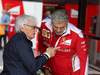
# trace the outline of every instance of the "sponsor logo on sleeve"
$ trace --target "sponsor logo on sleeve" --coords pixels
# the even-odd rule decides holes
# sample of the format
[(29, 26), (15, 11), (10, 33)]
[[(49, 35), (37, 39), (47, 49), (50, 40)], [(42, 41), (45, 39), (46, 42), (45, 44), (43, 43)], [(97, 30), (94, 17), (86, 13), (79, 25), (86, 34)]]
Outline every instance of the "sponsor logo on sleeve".
[(85, 41), (84, 41), (82, 42), (81, 43), (81, 44), (85, 44)]
[(43, 44), (49, 47), (51, 46), (51, 45), (44, 41), (43, 40)]
[(85, 52), (87, 49), (84, 49)]
[(63, 52), (70, 52), (72, 50), (70, 49), (58, 49), (58, 51)]
[(63, 38), (63, 43), (66, 39), (67, 38)]
[(87, 50), (86, 45), (86, 41), (82, 41), (84, 42), (81, 42), (81, 47), (85, 52)]
[(50, 31), (49, 31), (45, 29), (43, 29), (42, 32), (42, 36), (47, 37), (45, 38), (50, 38)]
[(82, 48), (85, 48), (86, 46), (87, 45), (83, 45)]
[(68, 45), (70, 46), (71, 44), (71, 39), (65, 41), (61, 44)]

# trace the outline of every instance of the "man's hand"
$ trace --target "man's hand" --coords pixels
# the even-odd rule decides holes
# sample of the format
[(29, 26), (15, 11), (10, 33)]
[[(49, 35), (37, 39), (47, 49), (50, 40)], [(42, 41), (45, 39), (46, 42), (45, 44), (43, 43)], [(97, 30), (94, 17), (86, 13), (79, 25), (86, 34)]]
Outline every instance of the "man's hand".
[(45, 73), (43, 74), (48, 75), (52, 75), (50, 71), (51, 70), (45, 70)]
[(52, 75), (51, 72), (51, 70), (47, 67), (42, 67), (41, 69), (44, 74), (45, 75)]
[(46, 54), (47, 52), (50, 56), (51, 57), (55, 56), (56, 50), (60, 48), (61, 47), (54, 47), (56, 48), (50, 47), (46, 49)]

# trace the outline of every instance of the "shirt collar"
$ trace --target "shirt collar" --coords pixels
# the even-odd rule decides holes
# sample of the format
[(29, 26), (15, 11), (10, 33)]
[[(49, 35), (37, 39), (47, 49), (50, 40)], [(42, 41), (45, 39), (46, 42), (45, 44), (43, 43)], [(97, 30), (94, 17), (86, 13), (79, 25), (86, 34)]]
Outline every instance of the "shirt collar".
[(70, 31), (69, 22), (65, 29), (62, 36), (69, 34), (70, 34)]
[(20, 33), (21, 33), (24, 38), (30, 45), (32, 47), (33, 44), (31, 40), (27, 37), (25, 33), (21, 31)]
[(70, 27), (69, 22), (66, 28), (67, 30), (66, 29), (67, 34), (70, 34), (70, 29), (69, 25)]

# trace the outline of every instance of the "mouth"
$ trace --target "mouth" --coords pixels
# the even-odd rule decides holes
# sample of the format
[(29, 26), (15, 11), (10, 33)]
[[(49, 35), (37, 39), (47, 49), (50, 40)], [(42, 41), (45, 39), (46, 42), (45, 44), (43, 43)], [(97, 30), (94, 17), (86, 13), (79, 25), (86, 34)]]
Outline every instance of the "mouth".
[(61, 35), (61, 33), (56, 33), (57, 35)]
[(58, 35), (62, 35), (62, 32), (58, 32), (60, 33), (55, 33)]

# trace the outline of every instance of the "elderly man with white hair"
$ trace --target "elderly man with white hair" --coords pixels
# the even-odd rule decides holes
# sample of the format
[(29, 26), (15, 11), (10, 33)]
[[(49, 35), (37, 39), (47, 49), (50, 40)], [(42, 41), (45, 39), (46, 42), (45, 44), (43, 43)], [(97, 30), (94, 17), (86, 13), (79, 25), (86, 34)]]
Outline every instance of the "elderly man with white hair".
[(15, 23), (15, 30), (16, 34), (11, 38), (7, 44), (4, 49), (3, 58), (4, 65), (3, 70), (0, 75), (36, 75), (36, 72), (46, 63), (48, 59), (54, 56), (56, 52), (56, 49), (60, 48), (58, 47), (55, 48), (51, 47), (46, 49), (46, 52), (45, 52), (37, 57), (34, 57), (34, 54), (32, 50), (32, 44), (31, 40), (35, 37), (35, 34), (37, 30), (37, 25), (36, 27), (37, 23), (36, 18), (28, 15), (21, 15), (23, 16), (18, 16), (20, 17), (16, 18)]

